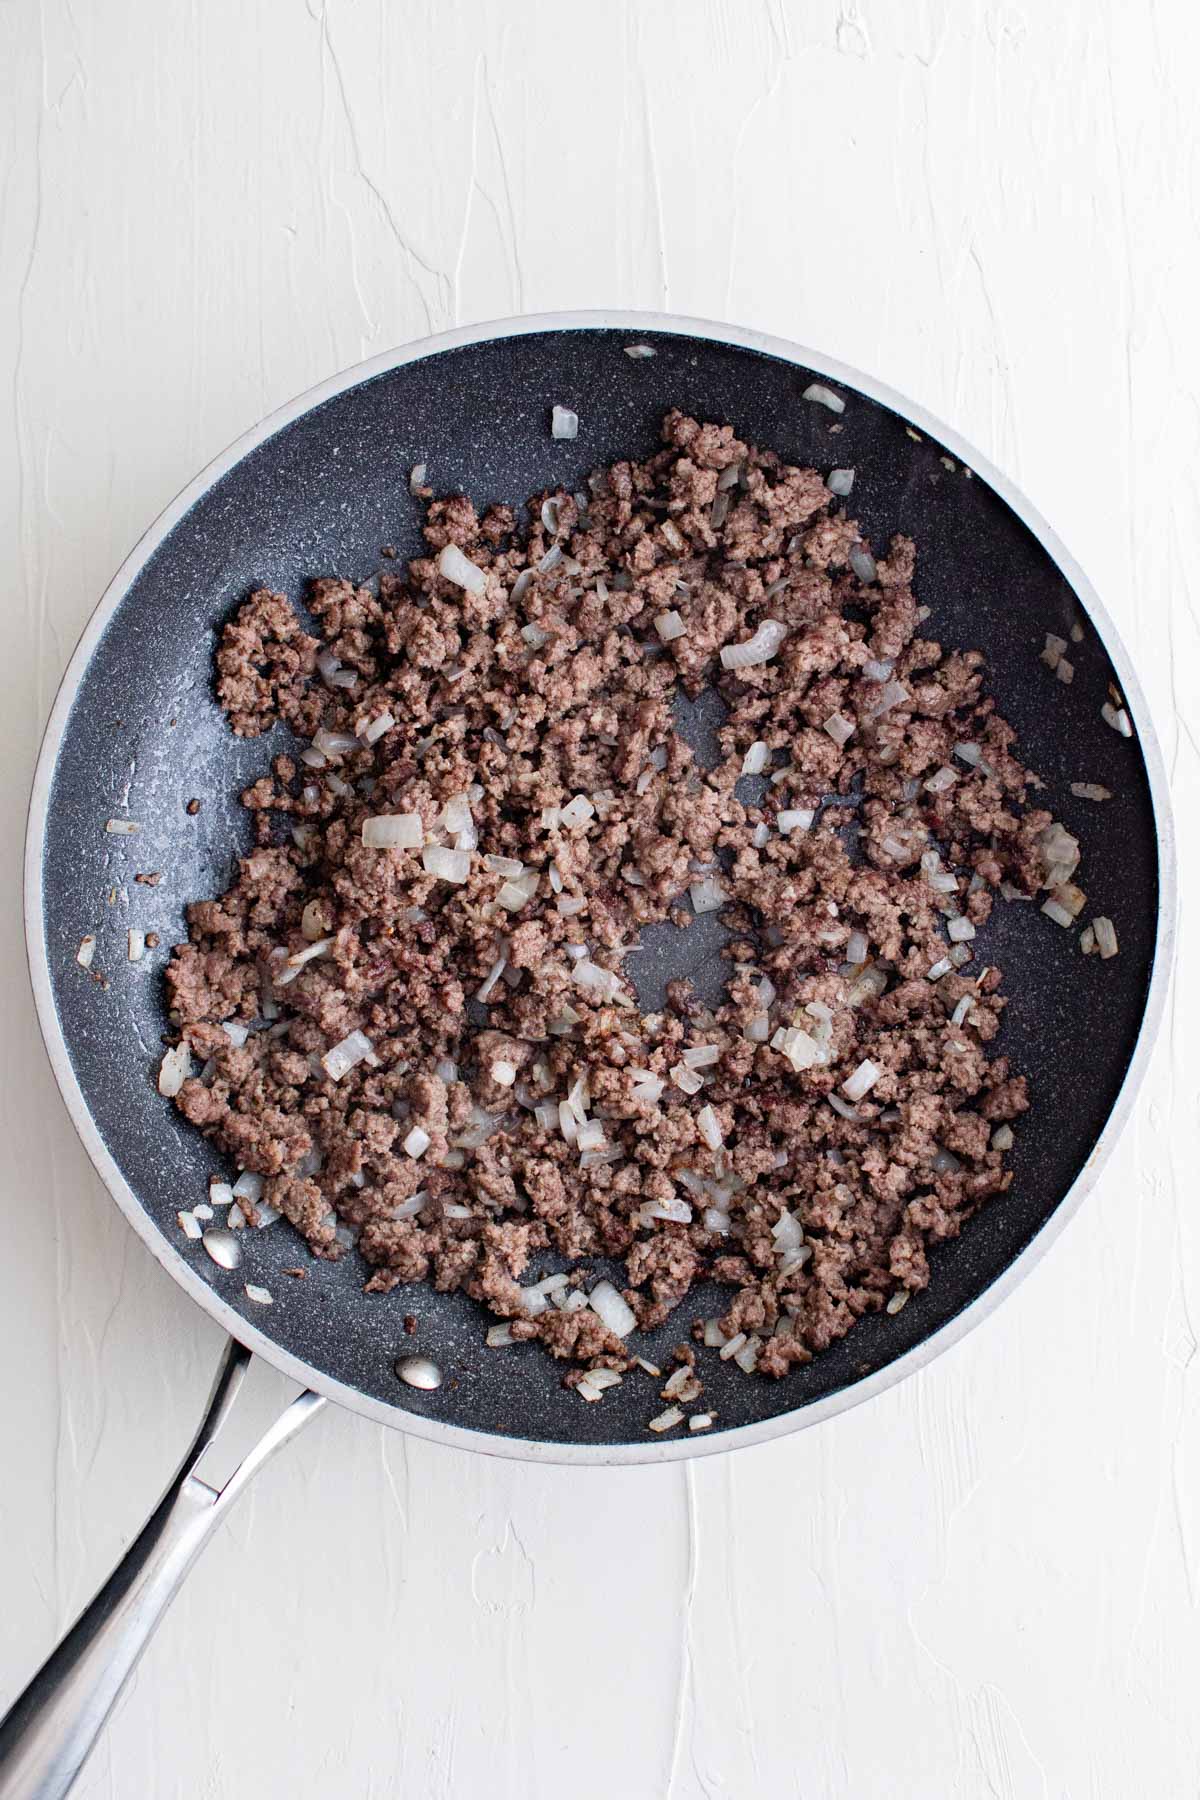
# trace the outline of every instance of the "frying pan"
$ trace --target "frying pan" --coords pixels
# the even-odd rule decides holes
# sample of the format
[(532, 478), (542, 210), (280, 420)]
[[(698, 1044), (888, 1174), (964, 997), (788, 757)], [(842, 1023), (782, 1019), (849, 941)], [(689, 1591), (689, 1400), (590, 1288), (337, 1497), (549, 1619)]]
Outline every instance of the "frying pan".
[[(810, 351), (745, 330), (658, 315), (585, 314), (529, 318), (447, 333), (339, 375), (257, 426), (198, 477), (144, 537), (101, 601), (67, 670), (47, 728), (31, 800), (25, 877), (28, 953), (42, 1032), (67, 1108), (100, 1175), (149, 1250), (232, 1337), (202, 1431), (146, 1531), (0, 1728), (1, 1800), (64, 1794), (183, 1572), (255, 1467), (326, 1400), (439, 1443), (534, 1461), (647, 1463), (743, 1447), (831, 1416), (922, 1366), (987, 1313), (1046, 1249), (1089, 1188), (1130, 1108), (1163, 1003), (1174, 919), (1173, 852), (1162, 763), (1136, 677), (1092, 587), (1035, 511), (953, 432), (874, 381)], [(435, 490), (512, 503), (556, 482), (577, 489), (593, 466), (655, 448), (661, 416), (672, 405), (723, 422), (795, 463), (857, 468), (853, 510), (878, 549), (899, 529), (918, 541), (918, 590), (940, 641), (984, 650), (992, 689), (1059, 816), (1081, 839), (1090, 910), (1115, 920), (1121, 955), (1103, 964), (1031, 905), (998, 906), (978, 949), (1005, 970), (1004, 1050), (1029, 1078), (1034, 1105), (1017, 1132), (1012, 1187), (933, 1254), (933, 1281), (897, 1315), (866, 1318), (849, 1337), (780, 1383), (747, 1378), (729, 1362), (705, 1368), (706, 1400), (719, 1416), (712, 1432), (659, 1440), (645, 1430), (659, 1403), (652, 1385), (631, 1380), (584, 1406), (536, 1344), (489, 1352), (474, 1302), (420, 1288), (368, 1298), (356, 1254), (287, 1279), (302, 1250), (287, 1224), (242, 1235), (242, 1266), (227, 1272), (180, 1234), (175, 1211), (204, 1197), (215, 1154), (154, 1089), (164, 1019), (161, 965), (125, 961), (126, 928), (157, 931), (164, 947), (185, 936), (184, 904), (224, 889), (250, 826), (237, 798), (281, 744), (234, 739), (211, 695), (213, 635), (250, 588), (263, 582), (300, 599), (308, 577), (330, 572), (368, 579), (388, 543), (403, 557), (419, 548), (421, 509), (407, 489), (410, 466), (426, 461)], [(193, 1471), (230, 1407), (250, 1351), (301, 1383), (305, 1391), (219, 1494)], [(722, 978), (717, 921), (683, 934), (659, 927), (636, 960), (644, 1000), (685, 968), (709, 992)], [(1045, 633), (1083, 625), (1071, 686), (1058, 684), (1037, 659)], [(704, 1291), (644, 1347), (665, 1354), (692, 1317), (717, 1308)], [(434, 1362), (441, 1385), (415, 1388), (396, 1378), (397, 1357), (414, 1351)], [(1136, 735), (1127, 742), (1100, 718), (1110, 681), (1121, 689)], [(811, 380), (830, 382), (847, 400), (841, 417), (801, 397)], [(578, 439), (552, 441), (547, 418), (554, 402), (579, 413)], [(1101, 782), (1115, 797), (1102, 807), (1070, 796), (1071, 781)], [(685, 731), (702, 736), (714, 723), (703, 705), (686, 710)], [(98, 938), (91, 977), (74, 960), (86, 932)], [(114, 813), (141, 822), (133, 838), (104, 833)], [(245, 1283), (269, 1288), (276, 1304), (254, 1305)], [(135, 885), (135, 871), (161, 871), (158, 887)], [(626, 357), (631, 342), (650, 344), (653, 358)]]

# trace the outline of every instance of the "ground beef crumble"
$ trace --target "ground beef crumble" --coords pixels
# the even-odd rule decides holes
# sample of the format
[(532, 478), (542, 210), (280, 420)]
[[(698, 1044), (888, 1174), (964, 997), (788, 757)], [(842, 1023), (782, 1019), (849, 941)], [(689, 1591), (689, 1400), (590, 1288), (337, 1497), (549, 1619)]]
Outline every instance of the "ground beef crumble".
[[(879, 562), (821, 476), (676, 412), (666, 416), (658, 454), (594, 473), (587, 493), (536, 495), (524, 530), (506, 505), (482, 515), (464, 495), (430, 500), (425, 531), (429, 552), (363, 586), (326, 577), (305, 596), (319, 639), (281, 594), (254, 592), (223, 632), (216, 691), (236, 733), (254, 737), (284, 721), (302, 741), (244, 794), (259, 840), (220, 899), (196, 902), (167, 972), (172, 1021), (202, 1068), (182, 1083), (177, 1106), (243, 1169), (264, 1177), (263, 1196), (326, 1259), (356, 1243), (378, 1294), (415, 1281), (468, 1292), (520, 1338), (596, 1370), (628, 1367), (630, 1343), (583, 1302), (587, 1259), (619, 1258), (637, 1326), (659, 1326), (702, 1278), (731, 1290), (709, 1345), (743, 1336), (741, 1366), (777, 1377), (929, 1281), (928, 1250), (1010, 1182), (995, 1133), (1027, 1107), (1024, 1079), (991, 1051), (1003, 1006), (996, 969), (972, 969), (973, 937), (995, 900), (1069, 884), (1079, 857), (1073, 838), (1027, 798), (1034, 783), (984, 688), (983, 658), (924, 637), (912, 542), (897, 538)], [(625, 964), (643, 925), (723, 902), (729, 983), (715, 1011), (677, 981), (658, 1015), (640, 1011)], [(705, 768), (676, 731), (675, 700), (712, 685), (725, 703), (718, 761)], [(770, 659), (729, 670), (718, 652), (750, 639), (766, 619), (780, 626)], [(369, 848), (363, 821), (407, 814), (417, 847)], [(547, 1290), (534, 1278), (562, 1257), (577, 1265), (572, 1281)]]

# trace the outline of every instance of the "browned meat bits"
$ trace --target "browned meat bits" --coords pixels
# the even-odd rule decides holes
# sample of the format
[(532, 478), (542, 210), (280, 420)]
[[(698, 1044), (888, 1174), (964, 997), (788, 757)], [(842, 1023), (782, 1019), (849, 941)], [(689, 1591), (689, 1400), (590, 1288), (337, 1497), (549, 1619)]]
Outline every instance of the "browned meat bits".
[[(594, 473), (587, 493), (535, 496), (526, 529), (507, 505), (483, 514), (462, 495), (428, 505), (427, 554), (365, 586), (322, 578), (306, 597), (315, 637), (282, 595), (255, 592), (226, 629), (218, 653), (218, 694), (236, 732), (255, 737), (281, 720), (302, 739), (244, 794), (259, 840), (222, 898), (196, 902), (167, 974), (174, 1021), (202, 1071), (167, 1083), (183, 1113), (247, 1172), (322, 1258), (357, 1243), (377, 1293), (414, 1281), (468, 1291), (518, 1338), (599, 1370), (627, 1366), (629, 1327), (659, 1325), (702, 1278), (726, 1285), (725, 1312), (699, 1334), (775, 1377), (929, 1281), (928, 1248), (1009, 1184), (1001, 1153), (1026, 1102), (1025, 1083), (992, 1049), (1002, 1009), (999, 971), (971, 961), (995, 894), (1071, 893), (1078, 845), (1027, 797), (1032, 781), (985, 689), (981, 656), (924, 637), (912, 542), (897, 538), (878, 563), (821, 475), (740, 443), (731, 428), (669, 414), (658, 454)], [(660, 1014), (641, 1012), (626, 967), (643, 925), (719, 907), (729, 932), (726, 995), (714, 1011), (678, 982)], [(674, 699), (713, 684), (726, 706), (715, 766), (702, 767), (675, 729)], [(597, 1258), (619, 1259), (625, 1279), (587, 1303)], [(537, 1279), (564, 1257), (569, 1275)]]

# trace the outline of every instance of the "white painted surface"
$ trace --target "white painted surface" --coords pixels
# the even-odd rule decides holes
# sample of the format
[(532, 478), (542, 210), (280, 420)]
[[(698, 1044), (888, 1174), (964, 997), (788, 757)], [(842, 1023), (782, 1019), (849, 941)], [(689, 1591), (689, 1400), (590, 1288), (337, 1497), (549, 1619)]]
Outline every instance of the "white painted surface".
[[(0, 1705), (14, 1692), (132, 1535), (194, 1423), (220, 1339), (139, 1247), (84, 1162), (45, 1068), (26, 992), (14, 865), (37, 735), (71, 646), (106, 578), (143, 527), (198, 466), (259, 415), (330, 371), (434, 327), (550, 307), (659, 306), (763, 326), (873, 371), (953, 423), (1018, 480), (1089, 570), (1139, 662), (1177, 791), (1185, 897), (1197, 874), (1200, 613), (1189, 583), (1200, 545), (1196, 13), (1184, 0), (1063, 0), (1051, 7), (979, 0), (692, 0), (535, 4), (98, 4), (21, 0), (0, 9), (0, 528), (10, 556), (0, 724), (9, 780), (0, 803), (11, 868), (0, 906), (0, 1047), (9, 1172), (1, 1200)], [(677, 1800), (1191, 1796), (1200, 1791), (1200, 1423), (1195, 1358), (1200, 1276), (1197, 970), (1186, 906), (1178, 995), (1133, 1124), (1081, 1217), (1002, 1312), (929, 1371), (866, 1408), (779, 1445), (682, 1469), (574, 1472), (474, 1460), (330, 1415), (263, 1476), (167, 1621), (78, 1791), (85, 1800), (243, 1800), (246, 1796)]]

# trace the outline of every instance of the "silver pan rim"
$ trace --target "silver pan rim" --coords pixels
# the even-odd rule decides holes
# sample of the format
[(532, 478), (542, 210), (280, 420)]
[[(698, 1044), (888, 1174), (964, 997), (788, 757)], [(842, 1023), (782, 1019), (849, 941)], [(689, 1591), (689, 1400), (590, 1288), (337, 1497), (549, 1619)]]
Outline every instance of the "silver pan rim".
[[(659, 1464), (766, 1443), (848, 1411), (925, 1367), (988, 1317), (1046, 1254), (1092, 1190), (1132, 1112), (1164, 1013), (1176, 936), (1177, 880), (1175, 836), (1165, 766), (1145, 696), (1115, 626), (1087, 575), (1026, 496), (952, 427), (876, 378), (817, 351), (757, 330), (692, 317), (651, 311), (589, 310), (523, 315), (445, 331), (383, 353), (329, 377), (265, 417), (218, 454), (164, 509), (125, 559), (94, 609), (63, 674), (44, 733), (30, 796), (24, 860), (25, 945), (38, 1020), (51, 1068), (77, 1134), (103, 1183), (143, 1242), (175, 1282), (225, 1330), (286, 1376), (372, 1421), (453, 1448), (522, 1461), (579, 1465)], [(458, 1426), (394, 1407), (335, 1380), (283, 1350), (233, 1309), (203, 1280), (147, 1215), (104, 1144), (77, 1082), (53, 999), (45, 940), (42, 880), (49, 795), (63, 735), (84, 672), (111, 617), (159, 544), (202, 496), (246, 455), (311, 409), (355, 385), (413, 361), (496, 339), (548, 331), (612, 330), (668, 333), (760, 352), (856, 389), (935, 438), (990, 485), (1033, 533), (1080, 599), (1118, 674), (1148, 775), (1159, 859), (1159, 904), (1153, 968), (1136, 1043), (1120, 1091), (1092, 1153), (1053, 1213), (1009, 1267), (952, 1319), (886, 1367), (831, 1395), (757, 1423), (664, 1441), (597, 1445), (529, 1440)]]

